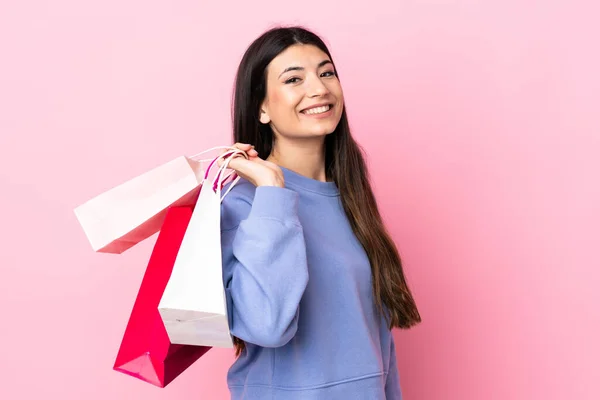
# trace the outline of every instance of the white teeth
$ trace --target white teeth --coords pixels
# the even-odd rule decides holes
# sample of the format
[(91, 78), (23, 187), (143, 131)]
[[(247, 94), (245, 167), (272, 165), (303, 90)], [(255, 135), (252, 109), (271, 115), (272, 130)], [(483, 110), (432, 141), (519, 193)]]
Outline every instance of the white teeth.
[(318, 114), (326, 112), (330, 109), (330, 105), (325, 105), (327, 106), (323, 106), (314, 108), (304, 111), (304, 113), (310, 115), (314, 114)]

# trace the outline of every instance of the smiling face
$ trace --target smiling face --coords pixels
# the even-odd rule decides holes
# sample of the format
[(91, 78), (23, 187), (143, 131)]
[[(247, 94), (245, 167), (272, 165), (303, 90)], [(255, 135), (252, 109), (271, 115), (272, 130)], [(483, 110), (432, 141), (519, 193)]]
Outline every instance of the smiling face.
[(315, 45), (292, 45), (273, 59), (267, 68), (266, 89), (266, 96), (260, 108), (260, 119), (261, 123), (270, 125), (276, 137), (281, 136), (293, 138), (307, 138), (326, 135), (332, 133), (339, 123), (343, 109), (343, 95), (341, 86), (330, 58)]

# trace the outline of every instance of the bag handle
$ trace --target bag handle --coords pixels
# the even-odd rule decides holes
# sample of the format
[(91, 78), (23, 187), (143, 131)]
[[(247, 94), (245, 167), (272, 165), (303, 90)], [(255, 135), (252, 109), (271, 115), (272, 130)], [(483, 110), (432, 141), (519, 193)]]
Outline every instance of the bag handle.
[[(239, 149), (231, 147), (225, 147), (230, 150), (213, 159), (206, 170), (204, 180), (208, 179), (208, 176), (210, 172), (214, 165), (219, 159), (224, 158), (226, 159), (235, 154), (241, 154), (247, 159), (249, 159), (249, 156), (243, 151)], [(221, 167), (220, 166), (217, 176), (216, 181), (220, 175), (225, 168)], [(230, 163), (228, 162), (225, 164), (227, 165)], [(213, 183), (215, 182), (214, 180)]]
[(228, 146), (216, 146), (193, 155), (188, 157), (188, 158), (201, 162), (207, 162), (215, 160), (214, 159), (214, 158), (207, 159), (203, 159), (197, 160), (198, 156), (205, 154), (218, 149), (235, 149), (234, 147)]
[[(205, 174), (205, 181), (207, 180), (210, 172), (215, 164), (219, 159), (224, 158), (224, 162), (219, 169), (213, 181), (213, 186), (212, 188), (215, 193), (220, 196), (220, 201), (230, 192), (240, 179), (234, 171), (223, 177), (224, 170), (228, 169), (229, 162), (234, 158), (233, 155), (238, 154), (242, 154), (247, 160), (250, 157), (242, 150), (232, 147), (223, 147), (230, 150), (212, 160)], [(228, 178), (233, 175), (236, 175), (231, 185), (222, 197), (220, 195), (223, 187)]]
[[(238, 182), (242, 178), (235, 174), (236, 177), (233, 179), (232, 183), (228, 189), (220, 198), (221, 203), (225, 197), (233, 188)], [(213, 186), (213, 189), (216, 190), (217, 195), (221, 195), (220, 194), (224, 184), (231, 174), (230, 174), (215, 185), (217, 187)], [(218, 178), (221, 172), (228, 168), (229, 162), (234, 158), (232, 153), (232, 156), (228, 157), (223, 164), (219, 172)], [(247, 154), (244, 152), (241, 153), (247, 158), (248, 158)]]
[[(203, 151), (187, 157), (188, 158), (200, 162), (211, 162), (205, 174), (204, 180), (208, 179), (209, 172), (215, 162), (220, 158), (231, 155), (234, 153), (243, 153), (247, 159), (248, 157), (243, 151), (231, 146), (217, 146), (210, 148)], [(203, 159), (198, 159), (199, 156), (218, 149), (222, 149), (233, 150), (215, 158)], [(223, 185), (226, 180), (233, 175), (237, 175), (234, 170), (227, 175), (223, 181)], [(214, 190), (216, 190), (216, 186), (214, 186)]]
[[(228, 146), (216, 146), (187, 157), (200, 162), (211, 162), (205, 173), (204, 181), (206, 181), (211, 170), (215, 163), (221, 158), (226, 158), (226, 162), (221, 166), (213, 182), (213, 190), (219, 194), (221, 191), (226, 181), (233, 175), (234, 177), (232, 181), (233, 182), (226, 192), (221, 198), (221, 202), (224, 198), (240, 179), (240, 178), (235, 171), (228, 173), (225, 177), (221, 179), (221, 176), (229, 164), (229, 162), (234, 154), (242, 154), (247, 159), (250, 157), (243, 151), (234, 147)], [(205, 159), (198, 159), (198, 157), (206, 153), (208, 153), (218, 149), (227, 149), (228, 151), (215, 158)]]

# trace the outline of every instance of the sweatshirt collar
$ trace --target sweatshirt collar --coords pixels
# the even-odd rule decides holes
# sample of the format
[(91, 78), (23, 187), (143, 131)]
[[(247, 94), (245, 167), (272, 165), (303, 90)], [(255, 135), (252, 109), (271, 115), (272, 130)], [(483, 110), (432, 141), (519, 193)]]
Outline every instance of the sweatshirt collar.
[(286, 186), (289, 184), (294, 187), (303, 189), (320, 194), (328, 196), (339, 196), (339, 190), (334, 182), (322, 182), (302, 175), (284, 167), (280, 167), (284, 175)]

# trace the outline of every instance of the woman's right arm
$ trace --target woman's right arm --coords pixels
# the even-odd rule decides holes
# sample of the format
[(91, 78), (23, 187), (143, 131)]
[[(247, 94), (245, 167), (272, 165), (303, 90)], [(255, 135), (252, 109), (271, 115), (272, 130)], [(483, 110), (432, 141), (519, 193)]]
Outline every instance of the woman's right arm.
[(284, 187), (270, 186), (258, 186), (252, 199), (249, 190), (232, 190), (224, 199), (222, 205), (222, 238), (223, 274), (231, 335), (244, 341), (264, 347), (278, 347), (284, 345), (296, 334), (298, 323), (299, 304), (308, 282), (308, 273), (305, 244), (302, 227), (297, 217), (298, 201), (298, 193)]

